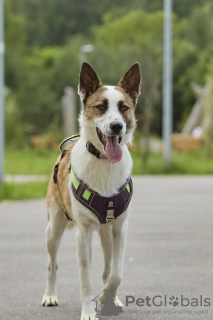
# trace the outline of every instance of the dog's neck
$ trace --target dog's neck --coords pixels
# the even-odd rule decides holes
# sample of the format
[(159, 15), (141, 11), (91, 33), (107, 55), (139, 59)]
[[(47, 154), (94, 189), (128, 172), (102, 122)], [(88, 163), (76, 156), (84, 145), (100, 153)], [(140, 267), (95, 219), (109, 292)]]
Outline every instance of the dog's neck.
[(123, 155), (122, 158), (119, 162), (113, 164), (107, 159), (100, 159), (96, 158), (93, 154), (89, 153), (86, 147), (87, 140), (83, 133), (71, 152), (71, 164), (77, 177), (85, 182), (90, 188), (104, 196), (109, 196), (116, 193), (130, 175), (132, 167), (132, 160), (126, 144), (122, 148)]

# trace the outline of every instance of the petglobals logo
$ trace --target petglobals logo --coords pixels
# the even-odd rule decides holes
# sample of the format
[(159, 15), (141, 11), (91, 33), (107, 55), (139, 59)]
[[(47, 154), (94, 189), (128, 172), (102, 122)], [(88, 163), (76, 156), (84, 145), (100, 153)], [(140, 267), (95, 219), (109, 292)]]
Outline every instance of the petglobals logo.
[(133, 296), (130, 295), (126, 296), (126, 307), (135, 305), (139, 307), (174, 307), (180, 306), (181, 307), (210, 307), (211, 303), (210, 298), (203, 297), (203, 294), (198, 297), (194, 297), (190, 298), (183, 295), (179, 296), (156, 295), (152, 297), (148, 296), (147, 296), (143, 298), (137, 298)]

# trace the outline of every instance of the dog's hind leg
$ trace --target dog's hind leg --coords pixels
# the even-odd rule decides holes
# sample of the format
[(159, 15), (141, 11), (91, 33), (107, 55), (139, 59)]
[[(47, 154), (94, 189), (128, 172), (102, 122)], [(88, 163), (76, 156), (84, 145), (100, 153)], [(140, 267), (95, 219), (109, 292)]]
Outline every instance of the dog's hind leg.
[(57, 264), (57, 252), (60, 242), (62, 236), (65, 228), (68, 222), (61, 208), (57, 206), (53, 197), (51, 203), (48, 209), (49, 217), (49, 221), (46, 230), (46, 235), (47, 249), (49, 254), (48, 271), (46, 287), (44, 296), (42, 302), (42, 306), (54, 306), (58, 305), (58, 302), (55, 289), (56, 282)]

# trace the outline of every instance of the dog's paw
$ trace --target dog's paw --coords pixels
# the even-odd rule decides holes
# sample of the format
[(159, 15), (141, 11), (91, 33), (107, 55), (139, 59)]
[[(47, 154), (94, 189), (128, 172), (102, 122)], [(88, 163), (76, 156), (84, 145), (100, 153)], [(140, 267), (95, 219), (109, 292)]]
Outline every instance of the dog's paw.
[(118, 297), (117, 295), (114, 301), (116, 303), (114, 304), (118, 307), (121, 307), (123, 312), (124, 308), (124, 305), (123, 304)]
[(49, 296), (51, 295), (44, 295), (42, 302), (42, 305), (45, 306), (56, 306), (58, 305), (58, 301), (56, 296), (55, 295)]
[[(117, 307), (121, 307), (122, 309), (123, 312), (124, 306), (123, 304), (118, 297), (117, 295), (114, 300), (113, 298), (115, 304)], [(100, 302), (100, 306), (103, 308), (105, 305), (105, 298), (106, 300), (105, 295), (106, 294), (102, 293), (99, 298)]]
[(81, 320), (97, 320), (99, 319), (94, 316), (96, 315), (86, 314), (82, 313), (81, 318)]
[(106, 300), (104, 292), (99, 296), (100, 306), (103, 308), (105, 305), (105, 298)]

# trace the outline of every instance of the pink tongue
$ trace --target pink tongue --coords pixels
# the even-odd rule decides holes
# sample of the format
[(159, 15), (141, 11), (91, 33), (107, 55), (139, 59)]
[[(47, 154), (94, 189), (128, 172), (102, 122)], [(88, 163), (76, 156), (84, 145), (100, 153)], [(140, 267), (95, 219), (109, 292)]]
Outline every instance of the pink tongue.
[(113, 163), (118, 162), (121, 160), (122, 156), (122, 151), (118, 141), (118, 136), (112, 136), (110, 137), (106, 136), (106, 147), (105, 149), (106, 155), (109, 161)]

